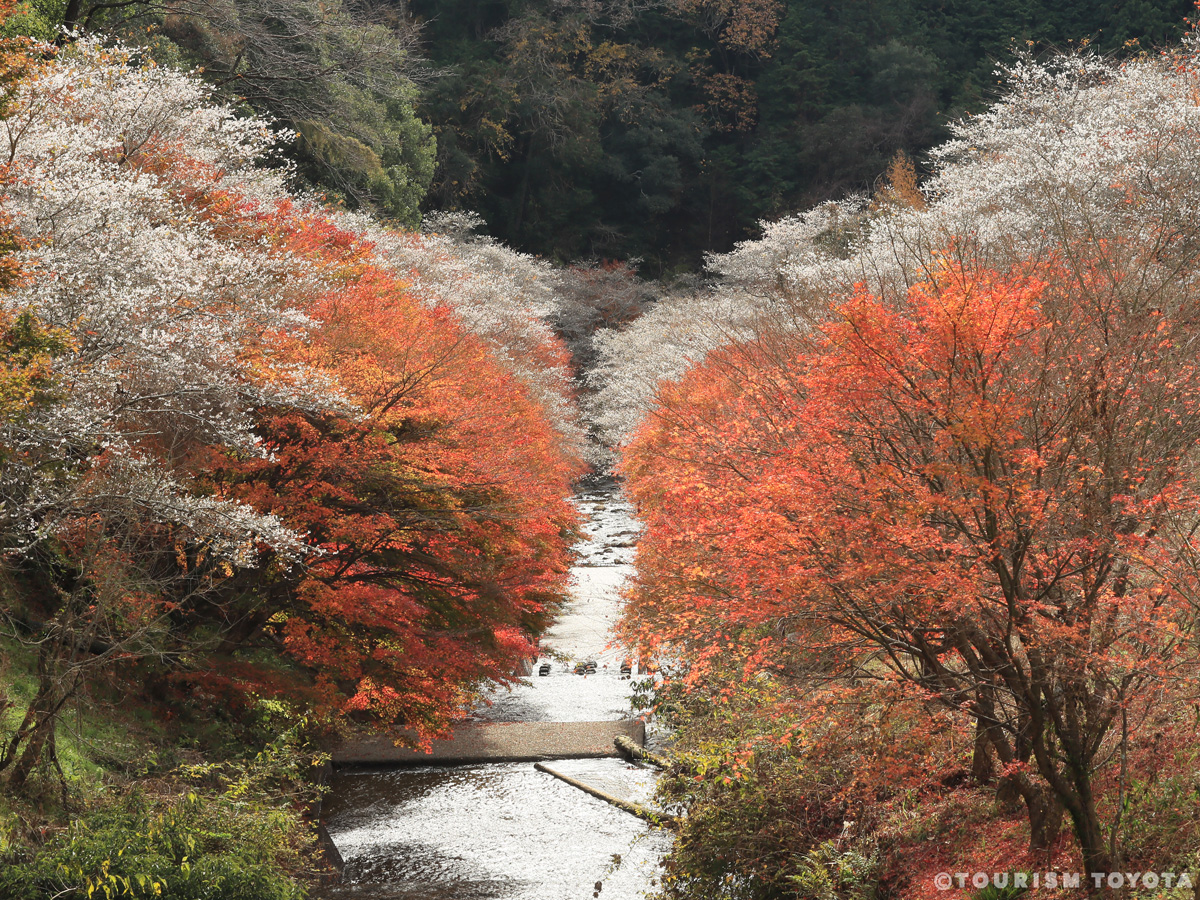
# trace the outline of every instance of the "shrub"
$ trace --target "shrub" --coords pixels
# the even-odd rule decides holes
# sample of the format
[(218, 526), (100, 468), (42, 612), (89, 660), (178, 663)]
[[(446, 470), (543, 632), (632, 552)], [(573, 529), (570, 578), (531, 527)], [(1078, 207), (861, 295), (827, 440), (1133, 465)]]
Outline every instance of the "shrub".
[(18, 900), (33, 900), (50, 896), (65, 900), (81, 898), (163, 897), (172, 900), (291, 900), (303, 897), (303, 891), (287, 871), (297, 869), (305, 840), (298, 816), (291, 809), (272, 808), (260, 802), (235, 799), (227, 794), (203, 795), (192, 792), (177, 797), (155, 798), (139, 793), (112, 800), (85, 813), (36, 854), (9, 853), (10, 865), (0, 867), (0, 895)]

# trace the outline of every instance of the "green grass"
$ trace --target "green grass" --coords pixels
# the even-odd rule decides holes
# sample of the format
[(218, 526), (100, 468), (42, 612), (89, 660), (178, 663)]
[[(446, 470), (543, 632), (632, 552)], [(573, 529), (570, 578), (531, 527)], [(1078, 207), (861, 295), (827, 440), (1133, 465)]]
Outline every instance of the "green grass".
[[(167, 737), (149, 708), (120, 695), (104, 696), (104, 691), (93, 691), (91, 695), (83, 694), (70, 701), (60, 720), (56, 736), (56, 754), (70, 788), (86, 789), (102, 782), (108, 777), (143, 773), (160, 768)], [(19, 726), (28, 704), (36, 693), (36, 662), (34, 652), (11, 638), (2, 638), (0, 642), (0, 690), (13, 703), (0, 717), (0, 741), (7, 741)]]

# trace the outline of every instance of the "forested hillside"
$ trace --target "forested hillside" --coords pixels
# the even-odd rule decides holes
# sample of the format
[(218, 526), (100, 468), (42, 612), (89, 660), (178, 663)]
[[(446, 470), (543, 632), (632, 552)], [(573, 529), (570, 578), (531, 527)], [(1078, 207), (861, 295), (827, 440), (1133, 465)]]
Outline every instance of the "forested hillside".
[(186, 0), (176, 3), (82, 0), (32, 0), (18, 5), (4, 25), (6, 32), (64, 45), (81, 33), (144, 49), (158, 64), (193, 71), (208, 82), (217, 98), (237, 108), (239, 114), (260, 114), (282, 138), (280, 153), (296, 163), (300, 183), (315, 186), (353, 207), (365, 207), (401, 224), (415, 226), (434, 171), (434, 147), (430, 125), (417, 117), (419, 59), (416, 36), (402, 8), (392, 9), (349, 2), (238, 0)]
[(375, 4), (193, 0), (177, 3), (32, 0), (10, 28), (53, 39), (60, 25), (147, 45), (161, 62), (198, 66), (226, 100), (243, 103), (301, 136), (290, 148), (305, 181), (412, 226), (420, 210), (471, 210), (482, 215), (492, 235), (519, 249), (559, 260), (642, 258), (644, 275), (697, 269), (706, 251), (725, 251), (754, 232), (758, 220), (873, 187), (898, 151), (914, 158), (945, 138), (950, 121), (983, 108), (997, 95), (996, 65), (1031, 40), (1038, 47), (1092, 44), (1099, 52), (1131, 54), (1178, 40), (1189, 0), (1043, 2), (960, 0), (936, 4), (899, 0), (824, 2), (813, 0), (599, 0), (418, 0)]
[(642, 256), (653, 276), (681, 265), (694, 267), (705, 250), (727, 250), (760, 220), (873, 186), (898, 150), (914, 156), (945, 138), (951, 119), (982, 108), (997, 92), (996, 64), (1031, 39), (1040, 45), (1090, 41), (1102, 52), (1129, 51), (1131, 41), (1149, 49), (1179, 38), (1190, 3), (1180, 0), (1136, 3), (958, 2), (767, 0), (665, 0), (643, 4), (620, 0), (583, 3), (414, 0), (411, 10), (421, 27), (425, 53), (448, 74), (432, 83), (419, 106), (438, 136), (438, 169), (430, 202), (436, 206), (467, 205), (482, 212), (494, 234), (519, 247), (562, 258)]

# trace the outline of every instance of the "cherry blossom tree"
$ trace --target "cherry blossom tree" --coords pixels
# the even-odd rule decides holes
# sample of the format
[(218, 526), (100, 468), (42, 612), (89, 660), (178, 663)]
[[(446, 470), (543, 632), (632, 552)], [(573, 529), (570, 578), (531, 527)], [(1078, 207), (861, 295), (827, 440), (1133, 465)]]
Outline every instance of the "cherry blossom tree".
[[(0, 324), (11, 326), (9, 381), (28, 395), (0, 424), (0, 538), (6, 566), (30, 591), (5, 617), (38, 654), (38, 691), (0, 753), (10, 784), (21, 785), (41, 758), (54, 759), (55, 724), (65, 705), (101, 669), (155, 660), (160, 677), (282, 693), (326, 712), (441, 729), (484, 681), (506, 680), (561, 598), (574, 513), (565, 498), (581, 464), (565, 351), (544, 320), (554, 301), (546, 267), (487, 241), (388, 231), (361, 215), (330, 212), (312, 197), (292, 195), (271, 124), (224, 107), (194, 75), (160, 67), (129, 50), (79, 39), (18, 84), (2, 124), (10, 154), (4, 211), (11, 220), (19, 279), (5, 268)], [(236, 657), (248, 648), (305, 676), (283, 680)]]
[[(295, 302), (312, 278), (266, 244), (224, 242), (215, 223), (201, 222), (178, 193), (174, 175), (225, 181), (252, 196), (270, 197), (282, 191), (279, 176), (253, 168), (272, 148), (265, 124), (210, 103), (205, 88), (187, 76), (80, 43), (25, 87), (4, 122), (13, 179), (6, 207), (29, 248), (22, 255), (30, 282), (2, 299), (7, 310), (36, 309), (40, 320), (69, 334), (77, 349), (55, 363), (63, 399), (36, 419), (9, 424), (8, 441), (28, 462), (5, 473), (7, 531), (31, 541), (115, 491), (139, 501), (150, 514), (206, 534), (234, 558), (247, 541), (263, 539), (295, 551), (300, 542), (275, 520), (219, 498), (193, 496), (179, 479), (180, 465), (195, 444), (217, 443), (255, 452), (251, 411), (265, 404), (284, 402), (324, 409), (338, 406), (331, 382), (272, 364), (272, 340), (302, 332), (309, 322)], [(69, 474), (43, 463), (65, 459), (79, 461)]]
[[(824, 316), (830, 297), (849, 297), (859, 283), (890, 302), (902, 302), (911, 286), (934, 275), (930, 261), (947, 248), (976, 264), (1004, 268), (1072, 247), (1062, 258), (1079, 267), (1076, 278), (1101, 258), (1122, 271), (1136, 271), (1146, 297), (1190, 275), (1196, 247), (1197, 165), (1197, 35), (1174, 50), (1119, 62), (1084, 50), (1040, 59), (1022, 54), (1000, 73), (1007, 91), (989, 111), (955, 124), (952, 139), (930, 153), (931, 177), (917, 190), (909, 174), (892, 178), (872, 201), (856, 197), (762, 224), (763, 236), (707, 261), (715, 283), (706, 295), (664, 301), (634, 329), (604, 336), (597, 372), (597, 416), (614, 423), (606, 427), (612, 440), (628, 436), (651, 408), (652, 387), (660, 380), (675, 378), (706, 351), (741, 336), (735, 322), (757, 320), (801, 333)], [(690, 354), (679, 355), (675, 344), (676, 319), (704, 337)], [(638, 371), (644, 358), (652, 375), (646, 378)], [(682, 303), (677, 316), (667, 310)]]

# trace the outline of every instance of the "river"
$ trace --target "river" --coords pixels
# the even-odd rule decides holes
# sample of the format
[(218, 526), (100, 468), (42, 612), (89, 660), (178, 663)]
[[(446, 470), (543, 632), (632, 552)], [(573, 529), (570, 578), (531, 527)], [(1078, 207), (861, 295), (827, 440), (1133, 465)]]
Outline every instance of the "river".
[[(324, 810), (325, 825), (346, 863), (344, 883), (328, 896), (384, 900), (582, 900), (590, 895), (610, 900), (635, 900), (654, 890), (659, 873), (658, 863), (669, 847), (671, 835), (522, 762), (468, 766), (338, 770)], [(602, 721), (629, 718), (634, 679), (620, 675), (623, 652), (606, 648), (621, 605), (619, 591), (631, 573), (639, 525), (612, 480), (586, 484), (575, 499), (586, 524), (572, 570), (570, 601), (543, 640), (552, 672), (544, 677), (535, 673), (514, 689), (497, 692), (472, 718), (496, 722)], [(645, 803), (654, 791), (654, 771), (616, 759), (556, 761), (553, 768), (617, 795)], [(596, 661), (595, 674), (574, 674), (576, 662)]]

